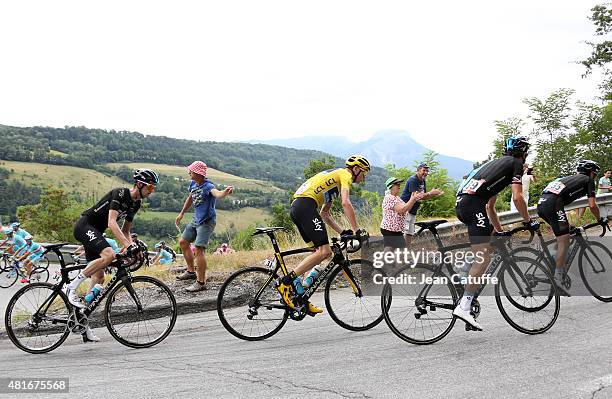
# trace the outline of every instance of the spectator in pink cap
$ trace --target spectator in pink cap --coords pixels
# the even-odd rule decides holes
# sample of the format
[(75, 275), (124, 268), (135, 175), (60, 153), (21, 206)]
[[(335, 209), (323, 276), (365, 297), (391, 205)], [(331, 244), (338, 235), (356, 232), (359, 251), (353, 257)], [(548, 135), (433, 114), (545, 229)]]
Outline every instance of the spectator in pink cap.
[[(182, 219), (191, 206), (194, 205), (194, 216), (191, 222), (184, 229), (179, 243), (187, 265), (187, 270), (176, 278), (180, 280), (197, 280), (185, 289), (189, 292), (198, 292), (206, 289), (205, 276), (207, 265), (205, 257), (205, 250), (216, 225), (216, 214), (215, 207), (216, 199), (221, 199), (233, 192), (233, 186), (228, 186), (222, 191), (216, 189), (214, 184), (206, 178), (207, 172), (207, 165), (201, 161), (196, 161), (187, 167), (191, 180), (189, 186), (189, 193), (182, 209), (176, 219), (176, 224), (179, 228)], [(195, 255), (190, 249), (190, 243), (195, 244)], [(196, 267), (194, 267), (194, 257)]]

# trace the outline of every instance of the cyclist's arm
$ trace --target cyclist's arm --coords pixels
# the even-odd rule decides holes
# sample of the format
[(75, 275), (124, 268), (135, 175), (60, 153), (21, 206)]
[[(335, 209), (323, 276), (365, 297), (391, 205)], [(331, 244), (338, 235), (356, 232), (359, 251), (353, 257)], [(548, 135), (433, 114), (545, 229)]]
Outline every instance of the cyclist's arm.
[(522, 191), (522, 184), (512, 184), (512, 197), (515, 207), (526, 222), (530, 222), (530, 217), (528, 211), (527, 205), (523, 196)]
[(329, 202), (323, 205), (320, 212), (322, 218), (326, 225), (330, 226), (333, 230), (339, 233), (343, 232), (342, 231), (342, 230), (332, 217), (330, 211), (332, 204), (333, 203)]
[(597, 220), (598, 222), (601, 218), (600, 210), (599, 210), (595, 197), (589, 197), (588, 200), (588, 205), (591, 212)]
[(503, 229), (495, 208), (495, 204), (496, 202), (497, 196), (492, 196), (487, 203), (486, 207), (486, 211), (489, 219), (491, 223), (496, 231), (501, 232)]
[[(108, 217), (108, 227), (112, 232), (115, 237), (120, 241), (121, 241), (124, 246), (127, 247), (131, 244), (131, 241), (125, 236), (123, 232), (120, 228), (117, 222), (117, 218), (119, 214), (118, 210), (110, 209)], [(124, 227), (129, 224), (127, 232), (132, 223), (126, 222), (124, 223)]]
[(125, 220), (124, 225), (123, 223), (122, 231), (124, 235), (130, 242), (131, 243), (133, 243), (133, 241), (130, 234), (131, 230), (132, 222)]
[(355, 211), (350, 200), (349, 194), (349, 190), (342, 188), (341, 191), (341, 198), (343, 210), (345, 215), (349, 221), (351, 227), (354, 232), (357, 232), (359, 229), (356, 219)]

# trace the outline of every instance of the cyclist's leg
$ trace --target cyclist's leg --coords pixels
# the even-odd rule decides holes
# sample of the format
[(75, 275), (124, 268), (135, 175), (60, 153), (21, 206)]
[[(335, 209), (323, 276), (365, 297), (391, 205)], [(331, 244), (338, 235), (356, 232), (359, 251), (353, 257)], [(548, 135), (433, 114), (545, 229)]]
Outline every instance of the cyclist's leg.
[[(482, 198), (474, 196), (467, 195), (458, 198), (456, 208), (456, 213), (460, 221), (467, 225), (468, 233), (472, 248), (472, 250), (476, 255), (474, 263), (469, 272), (469, 277), (472, 279), (480, 277), (483, 275), (490, 260), (490, 240), (493, 229), (487, 216), (486, 209), (486, 200)], [(478, 329), (483, 329), (470, 313), (473, 298), (479, 287), (479, 286), (468, 281), (463, 295), (453, 314)]]
[(556, 238), (557, 245), (556, 252), (556, 266), (554, 276), (555, 283), (560, 290), (562, 294), (567, 295), (568, 294), (562, 284), (565, 264), (570, 243), (569, 229), (569, 225), (563, 202), (561, 198), (555, 195), (546, 195), (541, 198), (538, 204), (538, 215), (549, 224)]

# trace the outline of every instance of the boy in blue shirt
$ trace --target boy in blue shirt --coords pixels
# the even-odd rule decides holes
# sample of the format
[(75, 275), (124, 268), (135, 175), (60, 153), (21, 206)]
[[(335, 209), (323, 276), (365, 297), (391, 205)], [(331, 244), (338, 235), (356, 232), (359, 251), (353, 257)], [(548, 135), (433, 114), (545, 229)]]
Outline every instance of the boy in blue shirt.
[[(187, 270), (176, 278), (180, 280), (197, 279), (194, 283), (185, 289), (189, 292), (196, 292), (206, 289), (205, 280), (205, 274), (207, 265), (204, 253), (216, 225), (216, 214), (215, 207), (216, 199), (221, 199), (233, 192), (233, 186), (228, 186), (222, 191), (216, 189), (214, 184), (206, 178), (207, 170), (206, 164), (201, 161), (195, 161), (187, 168), (191, 179), (189, 187), (189, 193), (182, 209), (175, 221), (178, 228), (184, 215), (193, 204), (195, 210), (193, 219), (184, 229), (179, 243), (187, 264)], [(194, 255), (189, 247), (191, 243), (195, 243), (195, 262), (197, 270), (194, 266)]]

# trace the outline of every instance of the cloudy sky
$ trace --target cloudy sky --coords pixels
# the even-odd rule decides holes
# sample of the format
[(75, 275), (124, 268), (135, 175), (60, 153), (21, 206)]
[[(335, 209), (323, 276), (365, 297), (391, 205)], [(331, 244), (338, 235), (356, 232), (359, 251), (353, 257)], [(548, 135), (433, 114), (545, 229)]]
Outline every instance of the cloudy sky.
[(592, 39), (593, 27), (587, 16), (595, 2), (589, 1), (379, 1), (177, 1), (60, 1), (3, 2), (0, 6), (1, 61), (0, 66), (0, 124), (21, 126), (42, 125), (52, 126), (77, 125), (176, 137), (223, 141), (323, 135), (343, 135), (358, 140), (384, 129), (407, 130), (417, 141), (439, 152), (476, 161), (487, 155), (494, 132), (493, 120), (526, 114), (521, 99), (530, 96), (543, 97), (559, 87), (575, 88), (577, 98), (589, 101), (596, 95), (597, 78), (581, 79), (582, 68), (573, 63), (590, 53), (583, 41)]

